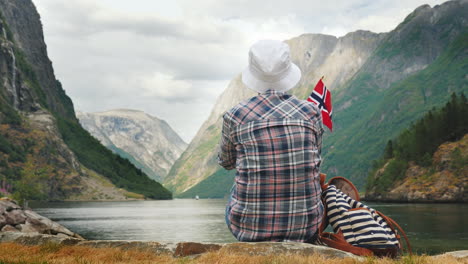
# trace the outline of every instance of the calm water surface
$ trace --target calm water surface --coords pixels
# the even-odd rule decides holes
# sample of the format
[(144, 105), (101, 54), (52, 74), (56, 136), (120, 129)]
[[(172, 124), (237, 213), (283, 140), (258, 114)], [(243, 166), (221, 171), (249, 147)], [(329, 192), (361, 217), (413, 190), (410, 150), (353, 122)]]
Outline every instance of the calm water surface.
[[(164, 201), (95, 202), (34, 203), (29, 205), (39, 213), (65, 226), (88, 239), (116, 240), (148, 240), (170, 242), (192, 241), (201, 242), (232, 242), (236, 241), (227, 229), (224, 220), (224, 208), (227, 201), (220, 199), (205, 199), (199, 200), (181, 199)], [(418, 252), (432, 254), (454, 250), (468, 249), (468, 204), (397, 204), (367, 203), (372, 207), (383, 212), (397, 221), (406, 232), (414, 249)]]

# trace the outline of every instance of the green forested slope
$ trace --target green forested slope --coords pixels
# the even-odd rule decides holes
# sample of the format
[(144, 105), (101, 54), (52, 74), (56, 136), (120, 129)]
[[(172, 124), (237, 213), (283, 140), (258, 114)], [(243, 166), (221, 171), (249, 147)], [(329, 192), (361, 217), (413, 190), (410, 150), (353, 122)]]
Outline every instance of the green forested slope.
[[(358, 185), (362, 186), (372, 161), (380, 156), (387, 141), (395, 136), (412, 122), (420, 118), (433, 107), (443, 105), (449, 98), (451, 92), (457, 92), (468, 91), (468, 80), (466, 76), (468, 69), (468, 33), (465, 31), (447, 47), (445, 51), (431, 64), (424, 69), (392, 85), (387, 90), (369, 89), (366, 84), (366, 73), (361, 73), (349, 84), (348, 96), (359, 98), (353, 105), (335, 115), (334, 121), (338, 128), (325, 141), (325, 148), (333, 147), (333, 151), (327, 151), (324, 157), (326, 161), (324, 162), (323, 171), (332, 170), (336, 168), (345, 176), (350, 178)], [(343, 104), (344, 99), (336, 101), (337, 105)]]
[(185, 192), (181, 194), (177, 195), (177, 197), (182, 198), (192, 198), (198, 195), (201, 198), (225, 198), (230, 191), (232, 186), (234, 182), (235, 174), (235, 170), (228, 171), (224, 169), (221, 169)]
[(127, 159), (121, 157), (105, 147), (85, 130), (81, 126), (78, 122), (60, 118), (58, 118), (58, 126), (63, 138), (66, 143), (75, 154), (81, 163), (87, 167), (92, 169), (109, 179), (114, 184), (119, 188), (123, 188), (129, 191), (142, 194), (149, 198), (158, 199), (171, 199), (172, 194), (159, 183), (151, 179), (139, 169), (138, 169)]
[[(433, 183), (438, 180), (436, 176), (431, 176), (438, 171), (442, 172), (444, 179), (452, 174), (455, 179), (461, 179), (461, 185), (465, 184), (468, 176), (463, 172), (467, 166), (467, 156), (462, 149), (467, 147), (461, 142), (444, 158), (432, 157), (437, 150), (441, 153), (449, 151), (439, 148), (444, 143), (458, 141), (468, 134), (468, 101), (464, 94), (459, 95), (452, 94), (449, 102), (443, 107), (439, 109), (433, 109), (427, 113), (419, 120), (408, 128), (400, 132), (396, 138), (388, 141), (382, 156), (373, 162), (373, 167), (367, 179), (366, 190), (366, 197), (384, 197), (393, 189), (400, 186), (405, 177), (411, 177), (415, 189), (429, 180)], [(440, 184), (433, 184), (433, 192), (437, 192)], [(411, 165), (413, 167), (411, 173), (406, 172)], [(440, 160), (447, 164), (440, 164)], [(425, 173), (423, 168), (427, 168)], [(455, 184), (449, 182), (448, 185)]]

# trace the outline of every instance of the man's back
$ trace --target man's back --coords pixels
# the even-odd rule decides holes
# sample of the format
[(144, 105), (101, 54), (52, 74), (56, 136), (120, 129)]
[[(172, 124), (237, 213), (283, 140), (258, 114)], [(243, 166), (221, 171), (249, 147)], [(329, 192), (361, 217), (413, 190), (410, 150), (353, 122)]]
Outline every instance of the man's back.
[(227, 219), (230, 229), (239, 241), (306, 241), (315, 234), (323, 212), (323, 206), (320, 199), (319, 169), (320, 163), (321, 139), (323, 131), (320, 113), (314, 104), (283, 93), (270, 90), (239, 104), (225, 114), (219, 159), (220, 165), (228, 169), (236, 168), (237, 173), (227, 210)]

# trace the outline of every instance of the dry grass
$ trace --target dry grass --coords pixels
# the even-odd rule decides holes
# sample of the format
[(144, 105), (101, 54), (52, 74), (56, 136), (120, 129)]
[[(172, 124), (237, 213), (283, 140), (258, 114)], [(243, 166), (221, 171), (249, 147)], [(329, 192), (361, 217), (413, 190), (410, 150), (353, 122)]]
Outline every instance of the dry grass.
[(87, 264), (125, 263), (134, 264), (156, 263), (169, 264), (239, 264), (303, 264), (307, 263), (320, 264), (352, 264), (356, 263), (373, 264), (381, 263), (386, 264), (393, 264), (397, 263), (406, 264), (451, 264), (453, 263), (468, 264), (468, 259), (458, 259), (446, 256), (440, 257), (422, 256), (404, 257), (398, 260), (384, 259), (368, 258), (361, 262), (351, 258), (345, 259), (332, 259), (317, 255), (309, 256), (291, 255), (269, 256), (254, 256), (225, 254), (217, 252), (207, 253), (197, 258), (177, 258), (167, 255), (157, 255), (151, 252), (138, 250), (124, 250), (113, 248), (94, 248), (75, 246), (62, 246), (55, 244), (48, 244), (40, 246), (27, 246), (10, 243), (0, 243), (0, 264), (67, 264), (72, 263)]

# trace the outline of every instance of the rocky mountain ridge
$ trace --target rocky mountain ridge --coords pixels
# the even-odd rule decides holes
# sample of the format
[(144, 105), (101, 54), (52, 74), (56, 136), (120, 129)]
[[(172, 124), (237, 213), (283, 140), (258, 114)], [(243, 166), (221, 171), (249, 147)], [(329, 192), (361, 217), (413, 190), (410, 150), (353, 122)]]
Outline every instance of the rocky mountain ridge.
[(135, 159), (134, 165), (142, 170), (152, 178), (158, 181), (162, 181), (175, 161), (180, 156), (187, 146), (187, 145), (166, 122), (141, 111), (125, 109), (117, 109), (103, 112), (91, 113), (77, 112), (77, 116), (82, 126), (95, 137), (104, 145), (116, 153), (124, 157), (129, 155)]
[[(42, 25), (40, 21), (40, 16), (31, 0), (17, 0), (15, 1), (3, 0), (0, 3), (0, 11), (8, 25), (4, 25), (6, 30), (3, 33), (3, 37), (8, 36), (9, 41), (14, 41), (16, 49), (12, 54), (12, 60), (18, 64), (27, 64), (31, 67), (24, 74), (30, 79), (35, 79), (38, 87), (30, 87), (37, 85), (32, 82), (26, 84), (18, 79), (11, 83), (17, 87), (17, 96), (11, 95), (21, 101), (13, 103), (22, 110), (27, 111), (33, 111), (38, 108), (38, 103), (45, 105), (51, 109), (51, 111), (56, 112), (65, 117), (75, 119), (72, 100), (65, 93), (60, 83), (55, 77), (52, 63), (48, 57), (46, 44), (44, 40)], [(35, 90), (35, 94), (30, 92), (31, 88)], [(12, 67), (17, 68), (13, 62)], [(26, 85), (26, 88), (21, 86)], [(31, 94), (34, 98), (28, 95)]]

